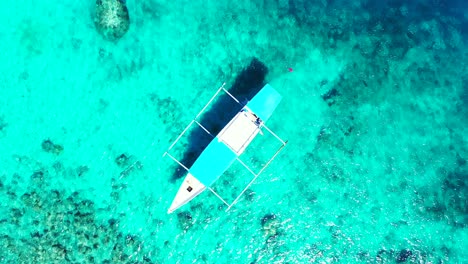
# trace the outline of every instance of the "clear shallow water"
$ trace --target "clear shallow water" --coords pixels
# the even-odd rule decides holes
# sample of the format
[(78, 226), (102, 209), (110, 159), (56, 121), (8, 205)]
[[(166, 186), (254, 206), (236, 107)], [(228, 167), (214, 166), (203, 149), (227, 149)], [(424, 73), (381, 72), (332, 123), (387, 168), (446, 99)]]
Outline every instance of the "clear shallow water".
[[(467, 148), (467, 89), (466, 6), (422, 1), (411, 5), (394, 2), (387, 4), (295, 1), (221, 2), (192, 1), (168, 3), (161, 1), (127, 1), (131, 19), (130, 31), (116, 43), (106, 41), (97, 33), (92, 20), (94, 2), (6, 1), (1, 9), (0, 76), (0, 245), (0, 262), (78, 262), (229, 263), (235, 260), (242, 263), (423, 262), (463, 263), (468, 261)], [(175, 214), (167, 215), (166, 211), (180, 184), (174, 177), (175, 163), (161, 156), (170, 143), (224, 81), (231, 88), (255, 56), (268, 70), (265, 79), (284, 95), (284, 99), (268, 124), (277, 134), (289, 140), (288, 146), (252, 187), (252, 191), (227, 214), (213, 195), (205, 193)], [(234, 165), (215, 186), (229, 197), (249, 175)], [(273, 140), (257, 143), (245, 158), (255, 166), (271, 154)], [(268, 236), (263, 219), (273, 214), (277, 236)], [(193, 138), (187, 138), (173, 151), (182, 158), (188, 144), (198, 144)], [(42, 144), (47, 140), (60, 146), (47, 153)], [(239, 80), (246, 84), (259, 76)], [(115, 160), (124, 153), (129, 160)]]

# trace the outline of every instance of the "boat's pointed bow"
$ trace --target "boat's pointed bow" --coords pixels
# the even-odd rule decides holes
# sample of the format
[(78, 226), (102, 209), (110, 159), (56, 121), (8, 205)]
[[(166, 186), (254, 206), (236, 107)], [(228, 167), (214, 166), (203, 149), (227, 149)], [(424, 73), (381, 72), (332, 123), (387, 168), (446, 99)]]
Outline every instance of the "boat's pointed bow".
[(206, 186), (202, 184), (199, 180), (189, 173), (185, 178), (178, 191), (168, 211), (168, 215), (173, 212), (190, 201), (206, 189)]

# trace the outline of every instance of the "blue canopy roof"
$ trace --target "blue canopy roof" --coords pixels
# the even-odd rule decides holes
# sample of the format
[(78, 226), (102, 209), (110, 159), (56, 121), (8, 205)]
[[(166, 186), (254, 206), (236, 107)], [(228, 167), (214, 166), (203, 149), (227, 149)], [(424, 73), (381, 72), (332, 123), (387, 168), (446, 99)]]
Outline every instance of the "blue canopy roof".
[(212, 185), (231, 165), (236, 159), (237, 155), (226, 145), (218, 140), (218, 138), (214, 138), (211, 142), (202, 153), (195, 162), (190, 169), (189, 172), (207, 187)]
[(251, 109), (263, 122), (266, 122), (270, 117), (275, 109), (281, 101), (282, 97), (277, 91), (268, 84), (266, 84), (253, 98), (249, 103), (248, 101), (247, 107)]

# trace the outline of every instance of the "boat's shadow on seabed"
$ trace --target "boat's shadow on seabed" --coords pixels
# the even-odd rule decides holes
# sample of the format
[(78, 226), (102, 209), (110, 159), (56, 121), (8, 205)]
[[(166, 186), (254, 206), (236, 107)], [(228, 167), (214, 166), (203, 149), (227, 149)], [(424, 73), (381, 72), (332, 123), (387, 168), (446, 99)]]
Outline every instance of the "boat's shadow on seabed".
[[(237, 76), (232, 86), (227, 90), (244, 105), (266, 84), (265, 77), (268, 72), (268, 68), (263, 63), (254, 57), (248, 66), (243, 69)], [(211, 108), (203, 113), (198, 120), (204, 127), (214, 135), (218, 134), (225, 125), (240, 111), (243, 106), (234, 101), (230, 96), (225, 93), (220, 93), (217, 100), (212, 103)], [(199, 129), (192, 129), (188, 137), (188, 145), (181, 159), (181, 163), (190, 168), (201, 153), (213, 139), (201, 128)], [(186, 175), (186, 170), (178, 166), (172, 175), (171, 181), (174, 181)]]

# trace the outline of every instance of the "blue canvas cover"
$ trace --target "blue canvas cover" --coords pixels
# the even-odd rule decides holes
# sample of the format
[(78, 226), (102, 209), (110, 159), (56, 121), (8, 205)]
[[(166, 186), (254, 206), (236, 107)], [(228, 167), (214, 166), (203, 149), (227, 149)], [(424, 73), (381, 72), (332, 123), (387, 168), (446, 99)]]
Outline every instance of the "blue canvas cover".
[(253, 97), (253, 98), (249, 103), (248, 101), (247, 107), (251, 109), (263, 122), (266, 122), (270, 117), (275, 109), (281, 101), (282, 97), (271, 85), (267, 84)]
[(231, 165), (236, 159), (237, 155), (227, 146), (223, 142), (219, 142), (218, 138), (214, 138), (210, 144), (206, 148), (198, 158), (189, 170), (191, 174), (207, 187), (211, 186)]

